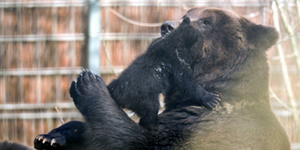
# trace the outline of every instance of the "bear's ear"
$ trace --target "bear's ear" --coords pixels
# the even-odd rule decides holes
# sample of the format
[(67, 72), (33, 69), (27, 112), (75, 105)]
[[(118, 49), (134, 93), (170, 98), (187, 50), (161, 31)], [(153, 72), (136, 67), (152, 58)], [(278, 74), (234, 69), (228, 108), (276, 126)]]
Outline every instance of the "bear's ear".
[(185, 17), (182, 21), (183, 22), (179, 25), (189, 25), (190, 23), (191, 22), (189, 17)]
[(249, 27), (246, 27), (247, 31), (247, 35), (248, 43), (255, 47), (253, 48), (255, 49), (259, 48), (260, 49), (266, 50), (268, 49), (276, 43), (279, 37), (279, 34), (274, 27), (261, 25), (258, 25), (251, 22), (246, 19), (247, 21), (247, 26)]

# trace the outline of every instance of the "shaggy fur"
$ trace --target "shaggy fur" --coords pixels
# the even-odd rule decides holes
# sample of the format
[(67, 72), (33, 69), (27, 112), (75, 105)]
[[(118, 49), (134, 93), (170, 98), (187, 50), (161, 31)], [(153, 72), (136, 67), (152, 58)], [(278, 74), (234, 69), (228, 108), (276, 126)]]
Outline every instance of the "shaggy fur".
[[(197, 50), (192, 49), (192, 45), (199, 41), (198, 38), (200, 35), (194, 27), (190, 25), (190, 19), (186, 18), (178, 29), (162, 38), (155, 40), (149, 47), (147, 51), (136, 59), (127, 69), (123, 71), (121, 75), (107, 86), (111, 96), (120, 107), (127, 108), (137, 113), (140, 117), (140, 125), (147, 128), (156, 123), (158, 111), (160, 106), (158, 98), (160, 93), (166, 94), (172, 94), (169, 90), (175, 88), (179, 91), (182, 96), (188, 98), (188, 100), (177, 102), (176, 106), (187, 106), (189, 105), (204, 106), (209, 109), (213, 109), (219, 102), (219, 95), (208, 92), (200, 86), (194, 78), (192, 69), (197, 60), (202, 57)], [(166, 110), (176, 107), (174, 106), (167, 105)]]
[[(85, 131), (80, 134), (73, 134), (66, 136), (62, 131), (52, 132), (38, 137), (35, 141), (36, 149), (43, 149), (54, 148), (48, 142), (42, 143), (43, 140), (49, 141), (61, 138), (67, 141), (71, 138), (82, 138), (81, 142), (67, 142), (59, 143), (55, 148), (65, 148), (70, 145), (85, 144), (85, 149), (112, 149), (116, 150), (137, 149), (190, 149), (213, 150), (286, 150), (291, 148), (286, 134), (273, 113), (270, 106), (268, 92), (268, 67), (266, 55), (266, 50), (276, 43), (279, 34), (273, 27), (257, 25), (244, 18), (239, 16), (232, 12), (213, 8), (199, 9), (195, 8), (188, 11), (183, 18), (191, 18), (191, 24), (199, 32), (201, 39), (195, 43), (192, 50), (201, 53), (202, 58), (194, 64), (193, 72), (198, 84), (208, 91), (216, 91), (222, 100), (219, 107), (214, 111), (197, 106), (185, 106), (175, 105), (189, 99), (182, 95), (177, 87), (171, 88), (165, 100), (166, 105), (169, 109), (158, 116), (156, 125), (147, 130), (132, 121), (119, 107), (111, 97), (104, 83), (100, 77), (85, 71), (78, 78), (77, 82), (73, 82), (70, 91), (75, 104), (87, 121), (80, 123), (80, 131)], [(59, 128), (65, 128), (65, 124)]]

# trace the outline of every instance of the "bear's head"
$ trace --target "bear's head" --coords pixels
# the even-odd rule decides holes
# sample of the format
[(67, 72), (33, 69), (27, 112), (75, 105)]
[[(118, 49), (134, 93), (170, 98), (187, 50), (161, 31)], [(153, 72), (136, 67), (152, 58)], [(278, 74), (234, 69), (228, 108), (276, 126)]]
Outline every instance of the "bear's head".
[[(194, 68), (195, 77), (196, 77), (199, 84), (209, 91), (212, 91), (220, 94), (222, 100), (229, 101), (240, 101), (240, 99), (268, 99), (268, 65), (266, 59), (266, 50), (276, 43), (279, 37), (278, 33), (275, 28), (268, 26), (258, 25), (245, 18), (240, 16), (233, 12), (216, 8), (206, 8), (202, 9), (198, 8), (193, 8), (186, 13), (181, 19), (190, 18), (192, 26), (197, 29), (200, 34), (201, 39), (192, 47), (195, 51), (199, 52), (201, 57), (197, 58), (197, 62)], [(161, 29), (162, 36), (174, 30), (179, 21), (169, 21), (162, 24)]]

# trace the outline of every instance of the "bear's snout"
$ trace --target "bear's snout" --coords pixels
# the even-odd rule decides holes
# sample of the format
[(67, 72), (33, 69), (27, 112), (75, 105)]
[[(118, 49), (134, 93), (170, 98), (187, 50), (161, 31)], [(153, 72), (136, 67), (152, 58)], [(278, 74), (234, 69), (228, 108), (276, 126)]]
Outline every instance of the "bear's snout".
[(175, 27), (174, 23), (170, 21), (166, 21), (162, 23), (161, 28), (161, 35), (164, 36), (169, 33), (173, 31)]

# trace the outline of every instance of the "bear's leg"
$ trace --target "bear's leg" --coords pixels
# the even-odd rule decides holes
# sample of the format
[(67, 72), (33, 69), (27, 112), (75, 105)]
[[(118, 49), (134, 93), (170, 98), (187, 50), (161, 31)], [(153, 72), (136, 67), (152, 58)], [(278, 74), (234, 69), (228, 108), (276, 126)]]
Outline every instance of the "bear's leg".
[[(110, 96), (103, 80), (99, 76), (95, 75), (88, 71), (84, 71), (78, 76), (77, 82), (73, 82), (70, 88), (70, 93), (76, 106), (85, 118), (86, 122), (70, 122), (65, 124), (58, 128), (53, 130), (47, 134), (37, 136), (34, 142), (35, 147), (39, 150), (56, 150), (60, 149), (69, 150), (83, 150), (106, 149), (122, 150), (133, 149), (145, 149), (148, 144), (147, 139), (145, 136), (147, 131), (145, 130), (130, 119), (122, 109), (121, 110)], [(78, 146), (84, 145), (84, 148)]]
[[(189, 104), (203, 106), (209, 109), (213, 109), (214, 108), (218, 105), (221, 100), (218, 94), (213, 93), (206, 91), (203, 87), (199, 85), (195, 78), (193, 77), (192, 72), (190, 69), (179, 69), (177, 69), (182, 71), (180, 72), (175, 74), (175, 82), (177, 85), (180, 91), (185, 94), (186, 97), (190, 97), (191, 98)], [(184, 102), (181, 104), (184, 105)]]
[(54, 129), (47, 134), (42, 134), (37, 136), (34, 140), (34, 145), (35, 149), (40, 150), (62, 149), (67, 150), (71, 150), (75, 148), (78, 150), (82, 150), (86, 149), (84, 148), (87, 143), (83, 142), (84, 141), (84, 132), (88, 131), (88, 127), (87, 127), (86, 123), (77, 121), (72, 121), (63, 125), (58, 128)]
[(92, 147), (89, 149), (115, 149), (113, 150), (122, 149), (144, 149), (147, 144), (147, 140), (145, 136), (146, 132), (143, 128), (138, 125), (128, 117), (126, 113), (120, 108), (110, 96), (105, 84), (101, 77), (95, 75), (88, 71), (84, 71), (78, 76), (77, 82), (73, 81), (70, 90), (70, 94), (75, 104), (78, 109), (82, 114), (91, 130), (90, 138)]
[(158, 94), (154, 95), (156, 96), (150, 96), (143, 100), (142, 104), (141, 104), (138, 112), (137, 113), (140, 118), (139, 124), (143, 127), (147, 129), (151, 127), (149, 126), (155, 125), (157, 121), (157, 117), (160, 106), (158, 98)]

